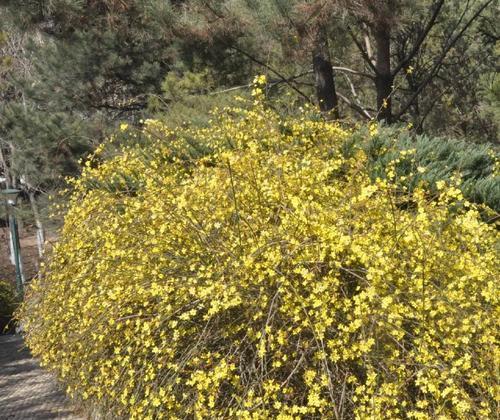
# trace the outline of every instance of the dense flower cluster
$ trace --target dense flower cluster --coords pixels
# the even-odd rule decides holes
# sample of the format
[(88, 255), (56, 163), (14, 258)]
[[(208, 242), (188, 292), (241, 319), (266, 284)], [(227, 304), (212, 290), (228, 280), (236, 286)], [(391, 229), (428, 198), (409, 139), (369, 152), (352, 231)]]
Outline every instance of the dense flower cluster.
[[(346, 159), (341, 147), (351, 134), (335, 124), (307, 117), (284, 120), (258, 104), (250, 110), (232, 110), (214, 120), (209, 128), (171, 130), (155, 120), (145, 122), (146, 144), (125, 148), (120, 155), (97, 164), (90, 162), (77, 180), (61, 236), (41, 279), (34, 281), (22, 311), (29, 346), (67, 385), (70, 392), (118, 418), (146, 419), (205, 418), (279, 419), (322, 418), (412, 418), (416, 419), (493, 418), (498, 400), (499, 314), (497, 231), (480, 221), (477, 210), (463, 199), (457, 185), (441, 182), (438, 195), (430, 197), (422, 187), (410, 194), (393, 181), (394, 174), (372, 181), (366, 169), (367, 158), (361, 150)], [(201, 139), (213, 151), (198, 159), (184, 159), (179, 152), (191, 138)]]

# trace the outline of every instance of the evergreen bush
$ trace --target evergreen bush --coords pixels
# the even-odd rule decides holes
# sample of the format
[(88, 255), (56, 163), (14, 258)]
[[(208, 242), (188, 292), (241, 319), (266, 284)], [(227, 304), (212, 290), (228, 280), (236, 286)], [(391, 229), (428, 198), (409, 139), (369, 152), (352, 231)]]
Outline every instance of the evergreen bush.
[[(417, 186), (425, 183), (431, 191), (437, 192), (436, 183), (443, 180), (450, 180), (456, 177), (460, 178), (460, 188), (466, 198), (478, 204), (484, 204), (497, 213), (500, 212), (500, 159), (497, 148), (486, 144), (481, 145), (453, 139), (435, 137), (433, 138), (423, 135), (412, 136), (407, 130), (383, 128), (378, 130), (376, 136), (365, 136), (361, 138), (355, 138), (354, 146), (362, 144), (369, 157), (372, 178), (384, 177), (387, 166), (395, 160), (400, 159), (395, 168), (400, 183), (412, 190)], [(416, 165), (421, 171), (414, 171)]]
[(17, 306), (18, 302), (16, 295), (15, 290), (12, 284), (5, 280), (0, 280), (0, 334), (12, 331), (13, 327), (12, 320), (13, 314)]

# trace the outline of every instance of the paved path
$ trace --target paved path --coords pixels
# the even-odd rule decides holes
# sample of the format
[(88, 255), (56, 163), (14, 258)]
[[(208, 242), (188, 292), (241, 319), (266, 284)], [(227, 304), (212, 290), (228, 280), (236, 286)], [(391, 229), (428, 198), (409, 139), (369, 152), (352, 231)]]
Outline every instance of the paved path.
[(17, 335), (2, 335), (0, 339), (0, 420), (85, 420), (84, 416), (78, 414), (70, 405), (64, 393), (59, 390), (52, 375), (42, 370), (24, 346), (22, 338)]

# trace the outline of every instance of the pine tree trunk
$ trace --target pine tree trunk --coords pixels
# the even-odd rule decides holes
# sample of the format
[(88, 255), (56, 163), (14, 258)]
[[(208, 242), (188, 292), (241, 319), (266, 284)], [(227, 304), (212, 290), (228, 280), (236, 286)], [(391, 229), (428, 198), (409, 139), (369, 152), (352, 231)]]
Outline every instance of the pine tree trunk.
[(388, 124), (392, 123), (392, 104), (391, 95), (393, 87), (393, 78), (391, 74), (390, 39), (390, 28), (388, 24), (384, 23), (380, 23), (374, 27), (374, 35), (376, 47), (376, 61), (375, 65), (377, 73), (376, 75), (375, 82), (377, 94), (377, 106), (378, 114), (377, 119), (380, 121), (384, 120)]
[(10, 172), (10, 170), (8, 166), (7, 161), (5, 157), (5, 153), (1, 143), (0, 144), (0, 163), (1, 167), (5, 180), (6, 188), (12, 188), (12, 182)]
[(37, 201), (36, 200), (35, 194), (32, 190), (29, 193), (29, 198), (31, 206), (35, 221), (36, 231), (36, 236), (38, 252), (40, 258), (42, 258), (44, 249), (45, 237), (44, 229), (43, 224), (41, 220)]
[[(10, 170), (8, 166), (7, 160), (5, 156), (5, 152), (1, 143), (0, 146), (0, 163), (3, 175), (5, 179), (5, 185), (7, 189), (12, 188), (12, 179), (10, 174)], [(14, 245), (13, 241), (14, 239), (9, 225), (8, 233), (9, 255), (9, 259), (12, 265), (15, 265)], [(6, 221), (9, 221), (9, 210), (8, 206), (7, 201), (4, 201), (5, 207), (5, 215)]]
[(334, 77), (328, 46), (328, 40), (325, 32), (323, 28), (319, 28), (315, 37), (313, 53), (313, 67), (315, 78), (317, 98), (319, 105), (321, 111), (326, 114), (328, 118), (335, 119), (339, 119), (338, 104), (338, 100), (335, 86)]

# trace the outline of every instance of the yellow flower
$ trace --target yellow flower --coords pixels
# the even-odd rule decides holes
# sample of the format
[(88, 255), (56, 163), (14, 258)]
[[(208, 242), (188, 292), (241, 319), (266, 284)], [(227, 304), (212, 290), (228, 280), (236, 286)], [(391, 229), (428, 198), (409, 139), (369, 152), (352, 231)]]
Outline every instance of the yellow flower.
[[(72, 184), (73, 191), (59, 240), (38, 277), (34, 279), (20, 313), (30, 349), (49, 368), (56, 372), (70, 392), (104, 409), (109, 418), (240, 418), (244, 419), (351, 418), (494, 418), (496, 411), (498, 343), (498, 231), (482, 221), (480, 211), (473, 203), (463, 207), (459, 179), (437, 181), (437, 197), (421, 186), (403, 194), (396, 179), (398, 165), (417, 154), (414, 149), (404, 151), (386, 166), (386, 179), (374, 179), (370, 159), (362, 144), (354, 144), (352, 153), (346, 154), (344, 145), (380, 134), (376, 121), (354, 135), (350, 129), (323, 120), (305, 108), (300, 116), (283, 118), (257, 101), (255, 106), (220, 111), (206, 128), (170, 127), (157, 120), (145, 121), (140, 146), (133, 143), (111, 157), (95, 159)], [(201, 158), (186, 155), (195, 138), (209, 151)], [(265, 79), (257, 78), (258, 90)]]

